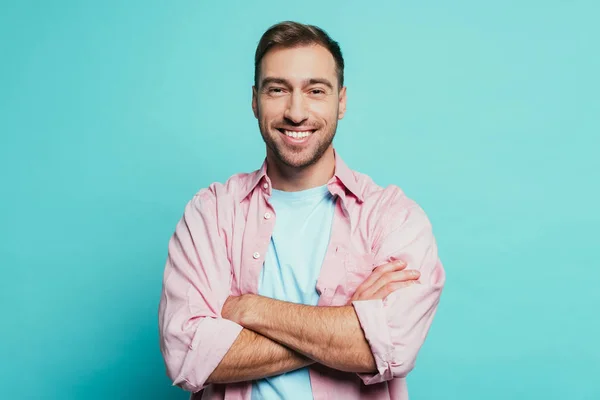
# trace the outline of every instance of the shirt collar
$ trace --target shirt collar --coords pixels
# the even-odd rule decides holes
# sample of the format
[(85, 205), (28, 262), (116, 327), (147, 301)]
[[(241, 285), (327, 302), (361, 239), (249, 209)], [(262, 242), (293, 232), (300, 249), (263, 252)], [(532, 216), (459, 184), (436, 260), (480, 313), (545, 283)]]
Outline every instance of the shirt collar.
[(354, 173), (346, 164), (339, 155), (334, 148), (335, 160), (335, 169), (334, 176), (328, 183), (331, 189), (331, 184), (334, 184), (336, 180), (340, 182), (344, 188), (348, 190), (359, 202), (363, 202), (364, 200), (362, 192), (358, 181)]
[[(345, 163), (334, 148), (335, 164), (335, 170), (334, 175), (327, 184), (333, 194), (339, 194), (334, 188), (337, 182), (338, 182), (353, 195), (354, 195), (359, 202), (363, 202), (364, 200), (359, 184), (353, 172)], [(248, 186), (243, 191), (239, 202), (243, 201), (259, 184), (267, 185), (263, 188), (270, 194), (271, 190), (271, 182), (267, 174), (267, 163), (265, 159), (260, 169), (251, 174), (250, 175)]]
[(267, 188), (270, 194), (271, 182), (267, 175), (267, 164), (266, 157), (260, 169), (252, 173), (249, 177), (248, 184), (241, 194), (240, 201), (241, 202), (247, 198), (248, 196), (261, 182), (264, 179), (267, 184)]

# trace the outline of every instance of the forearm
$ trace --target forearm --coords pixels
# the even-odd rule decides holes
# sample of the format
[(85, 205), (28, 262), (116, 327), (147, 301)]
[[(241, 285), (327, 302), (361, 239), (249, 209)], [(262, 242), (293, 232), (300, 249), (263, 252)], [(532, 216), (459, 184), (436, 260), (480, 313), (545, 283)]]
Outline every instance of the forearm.
[(245, 327), (263, 335), (296, 351), (315, 361), (335, 369), (348, 372), (372, 372), (377, 370), (370, 347), (364, 336), (357, 316), (352, 306), (336, 307), (321, 307), (309, 306), (285, 302), (254, 295), (246, 295), (244, 301), (244, 310), (238, 323)]
[(314, 363), (314, 361), (270, 339), (248, 329), (243, 329), (240, 334), (218, 366), (208, 378), (207, 383), (231, 383), (259, 379), (295, 370)]

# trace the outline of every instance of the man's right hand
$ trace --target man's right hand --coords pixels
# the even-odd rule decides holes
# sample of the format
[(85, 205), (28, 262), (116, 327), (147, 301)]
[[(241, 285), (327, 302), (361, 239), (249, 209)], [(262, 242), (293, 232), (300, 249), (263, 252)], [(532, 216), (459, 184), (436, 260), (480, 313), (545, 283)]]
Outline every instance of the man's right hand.
[(395, 290), (415, 284), (419, 283), (420, 272), (417, 270), (410, 270), (406, 269), (407, 265), (403, 260), (396, 260), (380, 266), (374, 269), (370, 276), (358, 287), (348, 304), (351, 304), (352, 301), (361, 300), (383, 299)]

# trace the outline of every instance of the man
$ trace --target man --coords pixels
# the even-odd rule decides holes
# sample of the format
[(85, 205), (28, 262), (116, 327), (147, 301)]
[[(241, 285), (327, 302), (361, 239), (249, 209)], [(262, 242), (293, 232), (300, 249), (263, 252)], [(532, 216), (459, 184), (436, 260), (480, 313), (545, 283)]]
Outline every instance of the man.
[(252, 105), (266, 148), (266, 158), (262, 168), (252, 173), (234, 175), (224, 184), (215, 183), (193, 196), (170, 242), (159, 312), (161, 347), (169, 377), (179, 386), (193, 393), (191, 398), (222, 399), (408, 399), (405, 377), (411, 371), (433, 319), (445, 279), (430, 224), (423, 210), (396, 186), (380, 188), (366, 175), (350, 170), (331, 146), (338, 123), (346, 110), (346, 89), (343, 85), (343, 58), (338, 44), (319, 28), (286, 21), (270, 28), (261, 38), (256, 53)]

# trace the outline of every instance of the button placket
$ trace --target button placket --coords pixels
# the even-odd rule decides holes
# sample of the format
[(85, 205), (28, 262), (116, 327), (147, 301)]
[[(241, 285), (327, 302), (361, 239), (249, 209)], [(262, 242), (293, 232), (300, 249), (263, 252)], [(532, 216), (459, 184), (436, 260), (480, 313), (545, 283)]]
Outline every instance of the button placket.
[[(261, 224), (260, 231), (258, 236), (259, 240), (255, 244), (260, 247), (264, 247), (264, 253), (261, 255), (260, 251), (255, 251), (252, 255), (253, 259), (257, 260), (261, 258), (265, 258), (269, 243), (270, 235), (267, 235), (268, 226), (271, 226), (274, 221), (275, 214), (271, 212), (267, 211), (263, 215), (263, 220), (264, 224)], [(268, 190), (268, 184), (264, 182), (263, 187)]]

